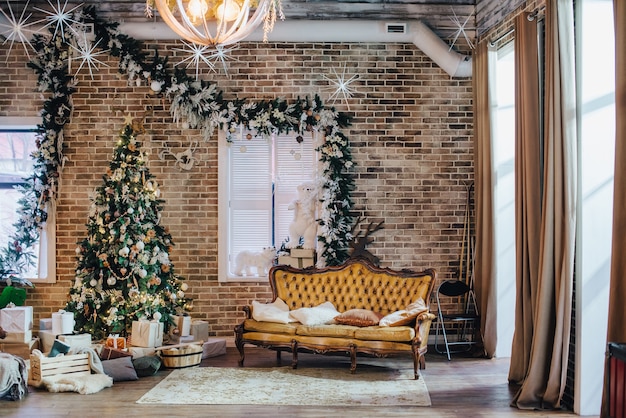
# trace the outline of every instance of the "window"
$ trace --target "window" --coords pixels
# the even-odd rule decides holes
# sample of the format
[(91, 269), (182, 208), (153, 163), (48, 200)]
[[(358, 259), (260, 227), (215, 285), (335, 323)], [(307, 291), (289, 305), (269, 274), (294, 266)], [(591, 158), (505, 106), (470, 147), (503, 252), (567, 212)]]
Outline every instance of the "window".
[[(2, 247), (8, 245), (8, 237), (14, 236), (15, 230), (14, 225), (19, 219), (21, 206), (18, 201), (22, 198), (22, 193), (14, 188), (24, 183), (24, 179), (32, 174), (34, 162), (30, 154), (36, 149), (36, 124), (41, 121), (37, 118), (0, 118), (0, 202), (0, 237), (6, 241), (0, 243)], [(24, 278), (34, 282), (55, 282), (55, 266), (54, 257), (55, 251), (54, 216), (50, 216), (40, 235), (40, 242), (32, 249), (36, 257), (36, 265), (27, 271), (20, 273)]]
[(236, 256), (243, 251), (258, 253), (265, 248), (274, 247), (278, 250), (288, 237), (289, 226), (293, 218), (293, 211), (288, 208), (297, 195), (297, 186), (315, 178), (317, 159), (313, 135), (308, 133), (300, 136), (296, 133), (275, 135), (268, 139), (256, 137), (251, 133), (242, 130), (227, 141), (225, 134), (220, 133), (219, 158), (219, 227), (220, 233), (219, 260), (220, 280), (258, 280), (264, 277), (235, 275)]
[(490, 54), (490, 72), (492, 78), (490, 87), (492, 102), (492, 115), (493, 137), (492, 141), (495, 188), (494, 200), (496, 241), (495, 240), (498, 301), (497, 342), (496, 353), (497, 357), (510, 357), (514, 326), (515, 286), (515, 175), (514, 170), (515, 148), (515, 64), (514, 43), (511, 42)]

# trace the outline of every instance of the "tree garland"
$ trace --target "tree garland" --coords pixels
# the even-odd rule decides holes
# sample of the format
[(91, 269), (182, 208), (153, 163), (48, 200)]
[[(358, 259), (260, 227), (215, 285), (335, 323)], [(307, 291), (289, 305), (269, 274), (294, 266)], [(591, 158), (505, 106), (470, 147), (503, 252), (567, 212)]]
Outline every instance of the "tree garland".
[[(119, 32), (119, 24), (98, 19), (93, 5), (74, 12), (73, 19), (81, 24), (93, 23), (96, 38), (100, 44), (109, 49), (111, 55), (119, 58), (118, 71), (126, 76), (129, 84), (157, 83), (171, 103), (170, 111), (174, 122), (200, 129), (205, 140), (209, 139), (217, 129), (225, 129), (229, 141), (233, 132), (241, 125), (263, 137), (295, 131), (301, 135), (308, 131), (316, 131), (326, 138), (318, 150), (322, 167), (322, 189), (319, 239), (323, 247), (320, 255), (327, 265), (338, 265), (347, 258), (353, 219), (350, 213), (352, 206), (351, 193), (355, 183), (348, 173), (353, 166), (348, 139), (340, 130), (350, 125), (348, 117), (332, 108), (325, 107), (317, 94), (313, 100), (299, 98), (291, 104), (280, 98), (270, 101), (224, 100), (222, 91), (214, 84), (189, 77), (184, 69), (169, 70), (166, 58), (160, 57), (156, 51), (149, 63), (142, 42)], [(35, 260), (32, 248), (39, 238), (40, 231), (54, 205), (63, 167), (63, 128), (69, 121), (72, 110), (71, 96), (76, 90), (76, 80), (68, 72), (68, 46), (75, 36), (72, 30), (65, 31), (63, 36), (51, 27), (47, 36), (35, 34), (33, 45), (38, 55), (27, 65), (38, 74), (38, 91), (48, 94), (41, 112), (42, 122), (38, 127), (37, 151), (33, 154), (34, 170), (21, 189), (23, 197), (20, 201), (22, 216), (15, 225), (16, 231), (0, 254), (0, 280), (10, 284), (33, 285), (19, 275)]]

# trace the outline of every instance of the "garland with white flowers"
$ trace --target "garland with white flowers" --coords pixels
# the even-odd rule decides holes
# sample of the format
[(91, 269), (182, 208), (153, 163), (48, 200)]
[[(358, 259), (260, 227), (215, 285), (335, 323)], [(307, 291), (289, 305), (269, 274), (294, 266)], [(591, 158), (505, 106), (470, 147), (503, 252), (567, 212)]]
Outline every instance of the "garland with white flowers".
[[(319, 239), (323, 246), (320, 257), (327, 265), (338, 265), (347, 259), (353, 219), (350, 213), (352, 206), (351, 193), (355, 183), (348, 173), (353, 166), (348, 139), (340, 130), (349, 124), (348, 117), (332, 108), (325, 107), (319, 97), (299, 99), (290, 104), (281, 98), (269, 101), (224, 100), (222, 91), (213, 84), (189, 77), (184, 69), (169, 70), (167, 60), (155, 53), (150, 62), (141, 42), (119, 32), (118, 23), (107, 22), (96, 17), (95, 8), (91, 6), (73, 12), (73, 20), (82, 24), (93, 24), (97, 43), (108, 49), (111, 55), (119, 58), (118, 71), (126, 76), (129, 84), (158, 83), (167, 98), (171, 100), (171, 113), (174, 121), (202, 131), (204, 139), (208, 140), (217, 128), (226, 130), (228, 136), (242, 125), (263, 137), (295, 131), (301, 135), (308, 131), (317, 131), (324, 135), (325, 140), (318, 150), (322, 167), (322, 189)], [(34, 261), (34, 255), (31, 248), (38, 240), (40, 231), (54, 205), (64, 161), (63, 152), (63, 127), (69, 122), (72, 109), (71, 95), (76, 91), (76, 80), (68, 72), (68, 47), (76, 32), (69, 30), (62, 35), (51, 28), (48, 35), (35, 34), (33, 45), (38, 55), (28, 64), (38, 74), (38, 90), (48, 95), (41, 112), (42, 122), (38, 127), (38, 150), (33, 154), (34, 172), (21, 189), (23, 197), (20, 201), (22, 216), (15, 225), (16, 231), (5, 248), (0, 251), (0, 283), (32, 285), (19, 275)]]

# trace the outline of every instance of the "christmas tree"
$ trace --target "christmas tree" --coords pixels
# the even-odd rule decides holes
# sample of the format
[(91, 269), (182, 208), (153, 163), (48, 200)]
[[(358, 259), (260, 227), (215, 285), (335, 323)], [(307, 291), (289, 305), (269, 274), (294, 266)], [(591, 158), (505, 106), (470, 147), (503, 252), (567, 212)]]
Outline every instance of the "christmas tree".
[(136, 138), (143, 130), (128, 119), (120, 134), (110, 166), (103, 178), (103, 184), (97, 188), (93, 197), (87, 224), (87, 237), (78, 243), (76, 276), (74, 284), (70, 290), (66, 311), (74, 312), (76, 323), (74, 331), (90, 333), (95, 340), (105, 338), (110, 334), (127, 335), (132, 328), (132, 322), (139, 319), (158, 320), (164, 322), (166, 332), (173, 321), (169, 315), (179, 315), (191, 309), (191, 300), (184, 295), (187, 287), (182, 278), (175, 274), (169, 255), (173, 242), (166, 228), (160, 225), (162, 202), (158, 185), (148, 170), (145, 157)]

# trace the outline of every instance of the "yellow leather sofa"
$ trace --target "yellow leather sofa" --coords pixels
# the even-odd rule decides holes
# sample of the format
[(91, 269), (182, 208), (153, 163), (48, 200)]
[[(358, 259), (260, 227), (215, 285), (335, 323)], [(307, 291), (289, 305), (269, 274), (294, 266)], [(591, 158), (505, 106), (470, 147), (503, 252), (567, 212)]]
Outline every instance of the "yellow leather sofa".
[(372, 325), (368, 326), (341, 325), (336, 323), (310, 326), (298, 322), (280, 323), (254, 320), (253, 311), (254, 304), (242, 307), (246, 314), (245, 320), (235, 328), (235, 342), (240, 354), (239, 365), (244, 366), (244, 345), (249, 344), (276, 350), (278, 359), (282, 351), (292, 352), (292, 367), (296, 369), (298, 351), (322, 354), (345, 353), (351, 355), (351, 373), (356, 372), (356, 358), (358, 353), (381, 357), (399, 354), (411, 354), (413, 358), (415, 379), (419, 379), (418, 368), (425, 369), (424, 355), (427, 350), (427, 341), (431, 323), (435, 316), (428, 310), (430, 298), (436, 279), (436, 270), (430, 269), (420, 272), (382, 268), (373, 265), (364, 259), (349, 259), (344, 265), (321, 268), (299, 269), (285, 265), (273, 266), (268, 275), (275, 302), (278, 298), (286, 304), (290, 312), (331, 302), (339, 313), (355, 310), (367, 310), (377, 313), (379, 317), (404, 312), (408, 306), (421, 298), (425, 308), (415, 317), (409, 319), (407, 325), (391, 326)]

